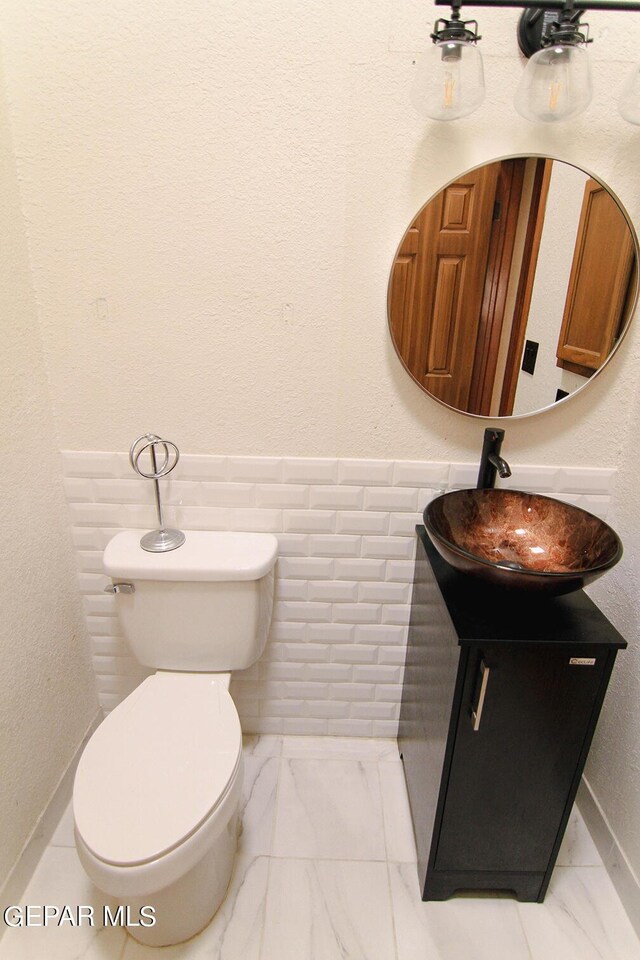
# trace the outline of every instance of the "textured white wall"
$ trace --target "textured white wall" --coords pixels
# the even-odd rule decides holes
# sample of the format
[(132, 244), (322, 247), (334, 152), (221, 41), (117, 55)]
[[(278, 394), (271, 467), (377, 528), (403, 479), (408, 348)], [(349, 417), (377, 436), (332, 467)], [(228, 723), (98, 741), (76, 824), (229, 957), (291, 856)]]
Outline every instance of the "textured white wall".
[[(422, 49), (437, 12), (420, 0), (252, 0), (91, 0), (0, 0), (0, 31), (6, 46), (7, 90), (55, 423), (64, 448), (122, 450), (142, 430), (163, 432), (190, 453), (468, 460), (477, 456), (483, 423), (448, 412), (420, 392), (402, 370), (387, 336), (385, 307), (388, 267), (404, 229), (425, 200), (453, 175), (488, 159), (511, 153), (547, 153), (594, 171), (619, 195), (637, 225), (640, 221), (639, 133), (618, 118), (610, 96), (640, 49), (640, 17), (590, 13), (596, 69), (594, 102), (583, 117), (557, 128), (531, 125), (516, 115), (509, 101), (521, 69), (514, 34), (517, 11), (480, 11), (489, 95), (478, 114), (450, 126), (419, 121), (407, 99), (415, 53)], [(634, 401), (640, 386), (640, 327), (636, 324), (612, 365), (581, 395), (546, 414), (509, 425), (505, 453), (517, 471), (518, 462), (596, 466), (617, 462), (633, 473), (625, 443), (637, 433)], [(616, 715), (606, 705), (613, 756), (595, 753), (619, 778), (599, 777), (599, 798), (620, 832), (628, 835), (637, 822), (640, 770), (624, 762), (637, 729), (637, 662), (627, 653), (628, 679), (616, 687)], [(605, 582), (617, 588), (614, 615), (629, 626), (631, 643), (637, 642), (637, 609), (631, 585), (639, 571), (637, 556), (629, 549), (623, 566)], [(620, 532), (632, 544), (639, 522), (628, 505)]]
[[(477, 114), (454, 125), (425, 123), (414, 115), (407, 98), (415, 53), (423, 47), (437, 11), (422, 0), (274, 0), (268, 4), (247, 0), (136, 0), (0, 1), (0, 30), (5, 34), (8, 88), (36, 289), (58, 430), (63, 446), (74, 449), (123, 449), (143, 429), (164, 433), (192, 453), (470, 459), (479, 447), (481, 424), (439, 408), (406, 377), (388, 340), (385, 311), (387, 273), (403, 230), (426, 198), (455, 173), (492, 157), (515, 152), (547, 152), (597, 171), (636, 215), (640, 209), (636, 132), (612, 110), (610, 92), (617, 84), (618, 63), (640, 38), (640, 17), (618, 14), (632, 35), (620, 47), (602, 14), (591, 14), (597, 70), (595, 102), (584, 117), (559, 129), (531, 125), (514, 112), (510, 96), (521, 70), (515, 39), (516, 11), (481, 11), (489, 97)], [(510, 427), (506, 448), (516, 461), (593, 465), (622, 440), (620, 416), (638, 384), (639, 331), (589, 393), (564, 408)]]
[(0, 435), (2, 439), (2, 467), (0, 471), (0, 524), (3, 545), (0, 578), (0, 838), (0, 887), (55, 789), (97, 709), (95, 683), (89, 664), (86, 628), (81, 619), (67, 511), (64, 500), (39, 333), (36, 320), (12, 152), (0, 79), (0, 326), (2, 333), (2, 357), (0, 375)]

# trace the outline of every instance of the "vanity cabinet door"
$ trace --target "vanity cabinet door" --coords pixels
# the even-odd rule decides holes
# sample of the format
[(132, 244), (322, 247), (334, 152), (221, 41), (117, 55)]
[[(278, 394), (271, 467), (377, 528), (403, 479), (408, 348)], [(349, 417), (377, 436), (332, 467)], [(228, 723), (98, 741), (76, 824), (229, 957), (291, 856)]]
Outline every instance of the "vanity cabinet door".
[[(609, 657), (604, 647), (563, 651), (543, 645), (487, 644), (469, 647), (469, 651), (434, 864), (436, 871), (521, 871), (541, 873), (547, 870), (578, 766), (589, 741), (600, 704), (599, 693)], [(593, 665), (571, 663), (574, 658), (596, 658)]]

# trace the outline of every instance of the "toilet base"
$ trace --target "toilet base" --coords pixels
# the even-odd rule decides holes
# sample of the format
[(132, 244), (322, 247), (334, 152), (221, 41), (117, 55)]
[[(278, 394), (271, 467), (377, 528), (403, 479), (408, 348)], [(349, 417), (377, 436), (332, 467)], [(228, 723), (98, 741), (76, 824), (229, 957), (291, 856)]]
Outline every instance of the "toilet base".
[(156, 924), (149, 927), (128, 927), (127, 932), (137, 941), (150, 946), (167, 946), (190, 939), (206, 927), (215, 915), (225, 897), (231, 876), (237, 844), (238, 818), (235, 813), (226, 827), (216, 839), (213, 845), (203, 858), (184, 876), (170, 886), (141, 898), (129, 897), (120, 901), (129, 905), (131, 915), (137, 915), (142, 906), (153, 906), (155, 910)]

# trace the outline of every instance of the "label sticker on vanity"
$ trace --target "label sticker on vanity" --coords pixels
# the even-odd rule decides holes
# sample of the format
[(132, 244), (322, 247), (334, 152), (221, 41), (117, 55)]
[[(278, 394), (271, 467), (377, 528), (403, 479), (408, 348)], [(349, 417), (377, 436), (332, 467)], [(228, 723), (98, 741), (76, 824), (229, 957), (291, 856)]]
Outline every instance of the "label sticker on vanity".
[(569, 661), (569, 665), (588, 666), (593, 666), (596, 662), (596, 658), (582, 657), (572, 657)]

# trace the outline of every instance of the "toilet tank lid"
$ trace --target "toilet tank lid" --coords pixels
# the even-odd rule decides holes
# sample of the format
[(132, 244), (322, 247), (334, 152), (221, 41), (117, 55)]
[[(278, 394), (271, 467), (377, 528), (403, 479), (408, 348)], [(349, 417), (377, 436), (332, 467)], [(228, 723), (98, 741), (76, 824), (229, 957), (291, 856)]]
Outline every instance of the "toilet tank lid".
[(104, 571), (108, 576), (135, 579), (178, 581), (209, 581), (256, 580), (266, 575), (274, 566), (277, 558), (278, 542), (274, 534), (264, 533), (214, 531), (187, 531), (185, 543), (177, 549), (164, 553), (151, 553), (140, 548), (140, 539), (145, 531), (127, 530), (119, 533), (110, 540), (104, 552), (103, 561)]

